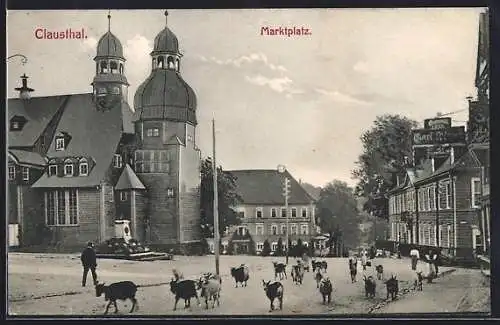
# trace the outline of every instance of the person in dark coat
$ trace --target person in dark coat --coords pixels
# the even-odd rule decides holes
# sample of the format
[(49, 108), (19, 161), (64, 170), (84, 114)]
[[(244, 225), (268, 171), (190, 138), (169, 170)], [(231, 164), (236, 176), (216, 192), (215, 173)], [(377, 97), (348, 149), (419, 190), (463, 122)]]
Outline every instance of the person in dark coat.
[(83, 268), (83, 272), (82, 285), (84, 288), (86, 285), (87, 276), (89, 271), (90, 270), (92, 274), (94, 285), (98, 285), (96, 269), (97, 265), (96, 258), (96, 254), (93, 247), (93, 243), (89, 242), (87, 246), (83, 251), (81, 255), (81, 260)]

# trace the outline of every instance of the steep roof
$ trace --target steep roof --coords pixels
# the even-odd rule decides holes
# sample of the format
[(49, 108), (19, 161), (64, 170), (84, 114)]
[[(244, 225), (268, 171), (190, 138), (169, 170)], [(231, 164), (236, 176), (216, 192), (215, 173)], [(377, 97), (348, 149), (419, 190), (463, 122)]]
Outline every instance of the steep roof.
[(146, 188), (139, 179), (136, 175), (132, 169), (129, 164), (126, 164), (125, 168), (124, 168), (120, 177), (115, 187), (116, 190), (141, 189), (146, 189)]
[[(284, 176), (280, 174), (277, 170), (233, 170), (231, 171), (226, 171), (236, 177), (236, 190), (241, 197), (244, 204), (256, 204), (269, 205), (273, 204), (280, 205), (284, 205), (283, 189), (284, 191)], [(314, 200), (295, 179), (287, 170), (285, 174), (290, 180), (290, 193), (289, 204), (309, 204)]]
[(68, 98), (68, 96), (49, 96), (47, 97), (33, 97), (28, 100), (24, 100), (17, 98), (8, 99), (7, 105), (8, 117), (9, 122), (13, 116), (21, 116), (26, 118), (26, 122), (21, 131), (10, 131), (9, 129), (7, 143), (9, 147), (28, 147), (33, 146), (35, 142), (40, 136), (54, 116), (58, 110), (65, 102)]
[(16, 150), (12, 149), (8, 151), (15, 159), (17, 163), (22, 164), (26, 164), (30, 165), (43, 167), (46, 166), (47, 162), (41, 155), (35, 152), (28, 151), (22, 150)]
[(84, 177), (67, 177), (49, 176), (45, 173), (32, 187), (85, 187), (98, 185), (105, 175), (112, 162), (113, 156), (116, 151), (124, 129), (129, 128), (123, 112), (129, 109), (124, 101), (118, 103), (106, 111), (97, 110), (91, 94), (68, 95), (69, 99), (56, 130), (56, 134), (65, 133), (70, 137), (65, 150), (61, 151), (55, 151), (55, 136), (47, 153), (48, 158), (57, 158), (85, 156), (91, 157), (96, 165), (89, 171), (89, 175)]

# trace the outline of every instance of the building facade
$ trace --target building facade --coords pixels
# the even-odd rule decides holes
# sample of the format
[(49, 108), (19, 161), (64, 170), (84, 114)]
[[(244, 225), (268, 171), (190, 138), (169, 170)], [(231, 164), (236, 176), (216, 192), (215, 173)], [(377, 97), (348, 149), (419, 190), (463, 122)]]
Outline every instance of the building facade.
[[(230, 236), (222, 243), (227, 245), (230, 239), (235, 247), (234, 251), (245, 253), (254, 249), (257, 254), (263, 250), (265, 240), (269, 242), (272, 252), (276, 252), (278, 248), (278, 242), (281, 237), (283, 248), (287, 248), (286, 235), (288, 231), (290, 244), (295, 245), (299, 239), (307, 246), (311, 244), (313, 238), (317, 233), (314, 200), (293, 177), (289, 172), (282, 174), (275, 170), (235, 170), (229, 171), (236, 179), (236, 189), (242, 200), (240, 204), (234, 208), (237, 212), (242, 223), (230, 229)], [(290, 196), (287, 210), (286, 208), (283, 194), (285, 176), (290, 180)], [(288, 230), (287, 228), (287, 214), (288, 216)]]
[(26, 76), (22, 76), (23, 86), (15, 89), (20, 91), (19, 98), (8, 99), (9, 130), (8, 135), (8, 205), (10, 242), (21, 246), (56, 243), (63, 246), (82, 246), (88, 241), (100, 242), (115, 236), (115, 220), (129, 220), (133, 237), (150, 245), (186, 248), (199, 245), (200, 237), (199, 215), (201, 154), (195, 143), (196, 117), (196, 94), (182, 78), (180, 66), (181, 56), (176, 35), (166, 26), (155, 38), (150, 76), (139, 86), (134, 98), (134, 112), (127, 102), (128, 84), (126, 76), (126, 59), (119, 39), (112, 33), (109, 25), (108, 31), (101, 37), (97, 45), (95, 60), (95, 72), (90, 93), (31, 98)]

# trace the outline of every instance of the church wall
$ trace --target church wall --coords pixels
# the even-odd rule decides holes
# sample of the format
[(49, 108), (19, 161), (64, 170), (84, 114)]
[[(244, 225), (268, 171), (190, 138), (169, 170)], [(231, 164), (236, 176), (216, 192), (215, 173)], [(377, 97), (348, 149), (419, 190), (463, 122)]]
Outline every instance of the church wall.
[(180, 186), (179, 191), (179, 205), (180, 227), (180, 239), (181, 243), (188, 242), (197, 241), (201, 239), (200, 219), (200, 207), (201, 159), (200, 152), (192, 148), (181, 146), (180, 149), (180, 173), (179, 182)]

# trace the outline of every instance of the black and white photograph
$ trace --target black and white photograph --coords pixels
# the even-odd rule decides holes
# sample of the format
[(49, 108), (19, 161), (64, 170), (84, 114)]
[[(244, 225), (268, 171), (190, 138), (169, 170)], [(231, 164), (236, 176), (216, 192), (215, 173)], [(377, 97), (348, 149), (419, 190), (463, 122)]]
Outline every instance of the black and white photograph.
[(7, 318), (40, 316), (134, 318), (149, 316), (157, 318), (234, 316), (277, 317), (302, 316), (335, 317), (408, 316), (474, 313), (482, 317), (491, 314), (490, 281), (490, 130), (489, 121), (490, 71), (489, 11), (487, 7), (435, 8), (182, 9), (6, 10), (6, 168)]

